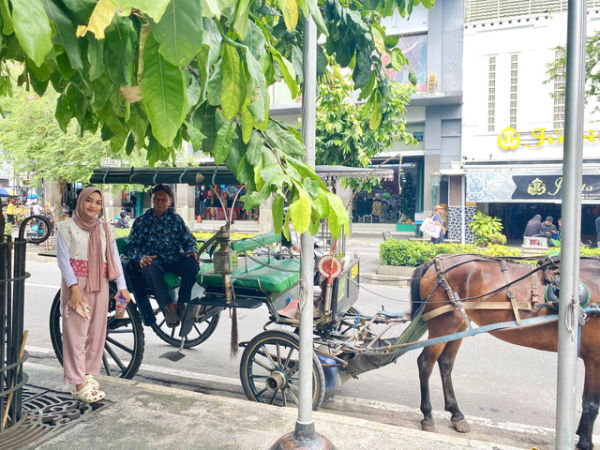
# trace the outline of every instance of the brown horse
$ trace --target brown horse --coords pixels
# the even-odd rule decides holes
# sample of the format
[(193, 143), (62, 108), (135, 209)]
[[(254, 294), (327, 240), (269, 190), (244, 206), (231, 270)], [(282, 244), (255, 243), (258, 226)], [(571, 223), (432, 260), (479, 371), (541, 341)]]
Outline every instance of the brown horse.
[[(445, 255), (436, 257), (437, 261), (424, 264), (416, 269), (411, 282), (411, 294), (413, 318), (424, 302), (423, 316), (427, 319), (429, 339), (452, 334), (467, 329), (463, 313), (473, 322), (480, 326), (502, 322), (516, 321), (515, 312), (509, 305), (506, 309), (470, 309), (468, 304), (475, 302), (498, 302), (491, 306), (504, 306), (497, 303), (509, 303), (507, 281), (512, 282), (510, 287), (516, 302), (528, 302), (530, 307), (518, 310), (519, 319), (526, 319), (554, 314), (552, 310), (544, 306), (544, 289), (547, 282), (548, 273), (541, 269), (547, 268), (535, 266), (472, 255)], [(430, 430), (434, 427), (428, 381), (434, 366), (438, 361), (441, 376), (445, 402), (445, 409), (451, 413), (451, 421), (458, 432), (468, 432), (470, 427), (458, 406), (453, 389), (451, 374), (455, 358), (462, 341), (455, 340), (425, 347), (418, 358), (418, 364), (421, 392), (422, 429)], [(579, 437), (578, 448), (591, 449), (593, 426), (598, 412), (600, 401), (600, 316), (590, 315), (581, 330), (579, 354), (585, 364), (585, 382), (581, 417), (577, 431)], [(558, 332), (556, 321), (535, 326), (492, 332), (495, 337), (514, 344), (547, 351), (557, 351)], [(588, 288), (591, 295), (590, 304), (600, 300), (600, 259), (582, 259), (580, 265), (580, 279)], [(449, 296), (453, 290), (460, 299), (476, 298), (462, 302), (463, 312), (458, 304), (451, 308)], [(437, 308), (446, 308), (446, 312), (436, 315)], [(441, 282), (442, 277), (446, 279), (447, 283)], [(541, 300), (537, 302), (537, 291)]]

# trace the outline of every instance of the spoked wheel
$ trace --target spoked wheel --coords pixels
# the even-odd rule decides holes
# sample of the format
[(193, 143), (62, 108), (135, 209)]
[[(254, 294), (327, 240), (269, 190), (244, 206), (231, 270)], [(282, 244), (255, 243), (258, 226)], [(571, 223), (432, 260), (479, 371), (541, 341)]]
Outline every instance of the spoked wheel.
[[(101, 367), (101, 371), (108, 376), (115, 376), (123, 378), (133, 378), (137, 372), (142, 361), (144, 349), (144, 336), (143, 327), (139, 313), (135, 304), (131, 301), (127, 306), (124, 318), (118, 319), (114, 317), (115, 305), (113, 298), (116, 292), (115, 286), (111, 282), (109, 308), (107, 322), (107, 333)], [(62, 366), (63, 360), (62, 335), (62, 318), (60, 312), (60, 290), (54, 298), (50, 314), (50, 332), (52, 344), (57, 358)]]
[[(240, 376), (243, 388), (247, 396), (250, 400), (279, 406), (298, 405), (299, 383), (299, 341), (297, 336), (283, 331), (271, 330), (259, 334), (248, 343), (242, 356), (240, 367)], [(313, 393), (312, 398), (312, 406), (314, 410), (318, 409), (322, 402), (325, 394), (325, 381), (323, 369), (317, 356), (313, 351), (312, 378)]]
[[(186, 337), (184, 348), (190, 348), (198, 345), (210, 337), (215, 330), (220, 318), (220, 311), (215, 311), (204, 306), (200, 306), (196, 314), (196, 320), (191, 330)], [(152, 304), (156, 319), (156, 323), (151, 326), (158, 337), (165, 342), (178, 348), (181, 344), (181, 337), (178, 335), (181, 328), (181, 322), (174, 328), (167, 327), (165, 316), (157, 305), (155, 299), (151, 298), (150, 300)]]

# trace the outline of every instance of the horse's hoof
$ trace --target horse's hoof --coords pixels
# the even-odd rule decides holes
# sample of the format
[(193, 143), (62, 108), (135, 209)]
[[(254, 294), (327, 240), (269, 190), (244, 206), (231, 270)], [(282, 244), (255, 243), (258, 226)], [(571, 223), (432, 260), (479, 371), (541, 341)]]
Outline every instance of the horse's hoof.
[(466, 433), (470, 432), (470, 426), (466, 419), (462, 419), (452, 423), (454, 427), (457, 432)]
[(435, 424), (432, 422), (428, 422), (424, 420), (422, 420), (421, 423), (421, 428), (423, 431), (434, 432), (435, 430)]

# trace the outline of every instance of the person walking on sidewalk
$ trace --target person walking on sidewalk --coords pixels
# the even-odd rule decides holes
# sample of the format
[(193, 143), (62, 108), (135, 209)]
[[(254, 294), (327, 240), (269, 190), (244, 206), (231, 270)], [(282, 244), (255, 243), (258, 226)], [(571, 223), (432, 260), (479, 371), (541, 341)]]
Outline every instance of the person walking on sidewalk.
[[(177, 327), (185, 303), (189, 302), (196, 275), (199, 270), (196, 240), (181, 217), (171, 208), (174, 197), (170, 187), (160, 184), (152, 189), (152, 208), (136, 219), (125, 246), (125, 253), (130, 259), (128, 269), (136, 301), (140, 305), (139, 298), (143, 299), (141, 307), (145, 323), (150, 323), (154, 320), (153, 313), (149, 308), (145, 295), (145, 286), (151, 287), (157, 301), (164, 312), (167, 326)], [(173, 272), (182, 277), (177, 302), (173, 302), (166, 284), (163, 278), (165, 271)]]
[(75, 399), (90, 403), (102, 400), (105, 396), (94, 376), (99, 373), (104, 349), (106, 333), (109, 293), (109, 280), (116, 280), (118, 290), (115, 299), (122, 295), (129, 303), (130, 299), (116, 245), (114, 229), (98, 219), (103, 207), (103, 198), (100, 190), (94, 187), (86, 187), (79, 195), (72, 218), (58, 223), (56, 236), (57, 242), (57, 262), (62, 275), (61, 292), (61, 313), (63, 317), (63, 356), (64, 380), (66, 385), (75, 385), (72, 395)]
[(441, 205), (435, 205), (434, 212), (432, 219), (440, 229), (440, 233), (438, 237), (431, 237), (431, 242), (435, 244), (443, 243), (444, 239), (445, 229), (445, 224), (442, 217), (443, 209)]

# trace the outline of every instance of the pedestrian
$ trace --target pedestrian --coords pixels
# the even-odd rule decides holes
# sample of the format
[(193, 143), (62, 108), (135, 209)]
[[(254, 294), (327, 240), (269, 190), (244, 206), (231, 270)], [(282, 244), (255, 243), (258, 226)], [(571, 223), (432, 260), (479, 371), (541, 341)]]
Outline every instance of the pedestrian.
[(431, 237), (431, 242), (435, 244), (443, 243), (444, 239), (445, 229), (445, 224), (442, 217), (443, 212), (443, 208), (439, 205), (435, 205), (434, 212), (432, 219), (436, 224), (436, 225), (440, 227), (440, 233), (438, 237)]
[(57, 240), (57, 262), (62, 275), (61, 290), (61, 307), (63, 338), (63, 356), (64, 380), (66, 385), (76, 385), (71, 396), (89, 404), (103, 399), (105, 395), (94, 376), (99, 373), (105, 345), (109, 295), (109, 280), (116, 280), (118, 291), (114, 298), (123, 297), (129, 302), (130, 297), (126, 284), (115, 240), (115, 231), (106, 224), (97, 219), (103, 207), (103, 199), (100, 190), (94, 187), (87, 187), (79, 194), (76, 207), (71, 218), (58, 223), (56, 236)]
[(541, 218), (542, 218), (541, 214), (535, 214), (532, 219), (530, 219), (527, 223), (525, 230), (523, 234), (524, 237), (529, 237), (538, 235), (541, 231)]
[(15, 207), (13, 199), (9, 199), (8, 202), (6, 211), (7, 219), (7, 223), (10, 223), (11, 225), (15, 225), (14, 220), (15, 222)]

